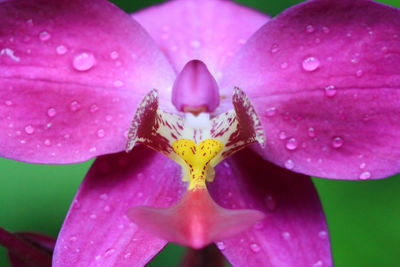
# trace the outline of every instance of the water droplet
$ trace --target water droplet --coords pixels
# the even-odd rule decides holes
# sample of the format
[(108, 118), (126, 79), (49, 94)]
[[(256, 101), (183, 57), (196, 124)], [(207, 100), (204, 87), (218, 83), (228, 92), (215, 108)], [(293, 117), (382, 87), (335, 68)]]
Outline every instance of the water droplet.
[(70, 106), (70, 110), (74, 112), (79, 110), (81, 106), (80, 105), (78, 101), (74, 101), (72, 102), (71, 102)]
[(279, 138), (280, 140), (284, 140), (288, 137), (287, 136), (286, 132), (282, 131), (279, 133)]
[(28, 19), (26, 22), (26, 24), (30, 27), (34, 26), (33, 25), (33, 20), (32, 19)]
[(328, 236), (328, 233), (325, 231), (323, 230), (318, 233), (318, 237), (322, 240), (326, 240)]
[(270, 107), (272, 108), (268, 108), (266, 111), (266, 115), (269, 117), (271, 117), (275, 115), (276, 113), (276, 108), (274, 107)]
[(49, 117), (54, 117), (55, 116), (57, 112), (56, 112), (55, 108), (49, 108), (47, 112), (47, 113)]
[(366, 172), (362, 172), (359, 177), (360, 180), (367, 180), (371, 178), (371, 173), (368, 171), (364, 171)]
[(366, 167), (366, 163), (364, 162), (362, 163), (361, 163), (359, 167), (360, 169), (364, 169)]
[(97, 217), (97, 215), (92, 213), (90, 216), (91, 219), (96, 219)]
[(129, 252), (125, 254), (124, 257), (126, 259), (130, 258), (131, 257), (131, 253)]
[(254, 243), (253, 242), (250, 246), (250, 249), (254, 252), (258, 252), (262, 249), (259, 247), (260, 246)]
[(313, 127), (309, 127), (311, 128), (308, 128), (308, 136), (312, 138), (313, 138), (316, 136), (315, 129)]
[(56, 52), (58, 55), (65, 55), (68, 51), (67, 47), (63, 45), (59, 45), (58, 47), (57, 45)]
[(335, 96), (337, 92), (334, 85), (330, 85), (326, 87), (325, 88), (325, 94), (327, 97), (331, 97)]
[(5, 103), (5, 105), (9, 106), (13, 105), (13, 102), (10, 100), (6, 100)]
[(271, 53), (275, 53), (278, 52), (278, 44), (274, 43), (273, 45), (272, 43), (271, 50), (270, 48)]
[(288, 63), (287, 62), (283, 62), (280, 67), (282, 68), (280, 69), (286, 69), (288, 67)]
[(268, 195), (265, 199), (265, 203), (268, 210), (273, 211), (276, 209), (277, 205), (276, 199), (271, 195)]
[(89, 149), (89, 152), (93, 152), (92, 153), (96, 152), (97, 148), (96, 150), (96, 147), (93, 147)]
[(118, 52), (116, 51), (112, 51), (110, 54), (110, 58), (114, 60), (118, 58), (119, 56)]
[(105, 121), (111, 121), (112, 120), (112, 116), (111, 115), (107, 115), (105, 119), (107, 120)]
[(102, 200), (107, 200), (108, 199), (108, 195), (104, 193), (105, 194), (102, 194), (98, 197)]
[(314, 267), (319, 267), (323, 266), (323, 261), (320, 260), (316, 262), (311, 266)]
[(98, 106), (94, 104), (90, 107), (90, 112), (94, 113), (95, 112), (99, 110)]
[(104, 137), (105, 135), (105, 131), (103, 129), (99, 129), (97, 132), (97, 136), (100, 138)]
[(334, 137), (332, 140), (332, 147), (334, 148), (338, 148), (342, 147), (344, 142), (342, 138), (340, 137)]
[(104, 210), (105, 212), (109, 212), (111, 210), (110, 206), (106, 205), (104, 208)]
[(285, 161), (284, 165), (285, 167), (286, 168), (290, 170), (292, 170), (294, 167), (294, 163), (291, 159), (287, 159), (289, 160)]
[(290, 138), (286, 143), (286, 148), (289, 150), (295, 150), (297, 148), (298, 144), (297, 140), (294, 138)]
[(363, 75), (363, 71), (360, 69), (361, 70), (357, 70), (356, 73), (356, 77), (361, 77)]
[(73, 67), (78, 71), (87, 71), (89, 70), (95, 65), (96, 61), (96, 60), (93, 54), (89, 52), (82, 52), (74, 57), (73, 62)]
[(70, 241), (74, 242), (77, 241), (77, 237), (75, 236), (71, 236), (70, 239)]
[(218, 248), (218, 249), (223, 250), (225, 249), (225, 246), (224, 242), (217, 242), (216, 244)]
[(95, 258), (96, 261), (100, 260), (101, 256), (99, 255), (98, 254)]
[(51, 145), (51, 141), (48, 139), (47, 138), (44, 142), (44, 143), (46, 146), (50, 146)]
[(44, 31), (39, 34), (39, 39), (44, 42), (44, 41), (48, 41), (51, 37), (51, 35), (46, 31)]
[(257, 230), (259, 230), (263, 229), (264, 225), (262, 222), (258, 222), (254, 224), (253, 228)]
[(319, 68), (320, 64), (320, 61), (315, 57), (312, 56), (307, 58), (302, 62), (302, 66), (305, 71), (310, 71), (308, 72), (314, 71)]
[(109, 249), (107, 249), (105, 253), (106, 258), (107, 257), (112, 255), (115, 251), (115, 249), (111, 248)]
[(123, 86), (124, 84), (122, 81), (118, 80), (117, 80), (113, 82), (113, 86), (116, 88), (119, 88)]
[(284, 232), (283, 231), (282, 236), (285, 240), (290, 240), (291, 238), (291, 236), (289, 232)]
[(306, 28), (306, 32), (309, 33), (313, 33), (315, 30), (313, 26), (311, 25), (307, 25)]
[(328, 27), (324, 26), (323, 28), (322, 26), (322, 31), (326, 34), (327, 34), (331, 31), (330, 30)]
[(33, 134), (35, 130), (33, 126), (29, 125), (25, 127), (25, 132), (28, 134)]

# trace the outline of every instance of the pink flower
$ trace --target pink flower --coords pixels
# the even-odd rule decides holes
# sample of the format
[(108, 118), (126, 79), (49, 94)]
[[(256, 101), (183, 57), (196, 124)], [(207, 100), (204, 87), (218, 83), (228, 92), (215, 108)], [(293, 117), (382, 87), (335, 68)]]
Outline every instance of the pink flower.
[[(214, 242), (234, 266), (332, 266), (330, 247), (325, 219), (317, 194), (308, 175), (339, 179), (361, 180), (386, 177), (399, 171), (400, 77), (399, 70), (400, 12), (396, 9), (365, 0), (314, 0), (295, 6), (273, 19), (232, 2), (219, 0), (177, 0), (139, 12), (131, 17), (106, 1), (98, 0), (51, 1), (47, 0), (5, 1), (0, 4), (0, 154), (17, 160), (39, 163), (72, 163), (107, 154), (97, 159), (77, 193), (59, 236), (53, 258), (53, 266), (143, 266), (170, 241), (198, 248)], [(204, 147), (192, 145), (187, 139), (197, 142), (212, 138)], [(124, 151), (128, 137), (128, 150), (138, 143), (128, 155)], [(221, 144), (221, 151), (206, 147)], [(184, 149), (184, 145), (204, 154)], [(180, 179), (190, 179), (190, 186)], [(209, 152), (215, 157), (205, 158)]]

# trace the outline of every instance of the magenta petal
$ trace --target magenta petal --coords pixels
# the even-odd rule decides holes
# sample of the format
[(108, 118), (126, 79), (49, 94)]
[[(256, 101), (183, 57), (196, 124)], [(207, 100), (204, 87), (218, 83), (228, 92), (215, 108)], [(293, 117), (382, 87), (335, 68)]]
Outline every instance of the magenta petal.
[(198, 0), (177, 0), (149, 8), (132, 15), (150, 34), (156, 41), (165, 53), (177, 72), (180, 72), (185, 64), (192, 59), (198, 59), (204, 62), (218, 81), (221, 69), (230, 62), (233, 56), (252, 34), (269, 19), (266, 15), (258, 12), (247, 7), (241, 6), (230, 1)]
[(294, 173), (268, 163), (247, 147), (216, 167), (215, 181), (208, 186), (211, 195), (217, 203), (226, 208), (240, 209), (244, 208), (257, 209), (263, 211), (267, 217), (261, 222), (256, 224), (250, 229), (236, 237), (218, 242), (217, 245), (233, 266), (332, 266), (329, 238), (324, 214), (316, 191), (309, 177)]
[(235, 85), (242, 88), (249, 96), (262, 120), (267, 139), (265, 150), (260, 151), (265, 158), (281, 166), (310, 175), (341, 179), (359, 179), (380, 178), (397, 173), (400, 169), (398, 161), (400, 154), (400, 14), (398, 9), (364, 0), (348, 0), (338, 1), (323, 0), (319, 1), (307, 1), (288, 10), (266, 24), (252, 37), (231, 66), (226, 70), (220, 90), (224, 94), (230, 93)]
[(0, 155), (20, 160), (41, 163), (64, 163), (82, 161), (100, 154), (109, 153), (123, 150), (126, 142), (126, 132), (137, 105), (147, 91), (157, 87), (161, 98), (170, 99), (170, 88), (173, 83), (175, 74), (165, 57), (141, 26), (128, 15), (107, 1), (97, 0), (52, 1), (48, 0), (18, 0), (0, 2)]
[(93, 165), (80, 188), (71, 207), (58, 238), (53, 258), (53, 266), (143, 266), (165, 246), (166, 241), (144, 231), (129, 220), (125, 214), (133, 206), (145, 206), (164, 207), (169, 206), (182, 197), (185, 190), (185, 184), (179, 180), (181, 172), (179, 165), (160, 154), (142, 146), (137, 146), (130, 154), (122, 153), (100, 157)]

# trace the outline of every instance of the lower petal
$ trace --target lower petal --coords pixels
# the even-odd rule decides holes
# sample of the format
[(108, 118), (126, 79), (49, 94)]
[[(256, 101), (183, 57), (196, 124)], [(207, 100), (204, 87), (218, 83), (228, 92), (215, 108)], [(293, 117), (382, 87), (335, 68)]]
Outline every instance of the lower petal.
[(133, 206), (143, 205), (157, 207), (169, 206), (183, 195), (186, 186), (180, 181), (180, 167), (164, 156), (142, 146), (134, 147), (131, 154), (122, 153), (101, 157), (97, 159), (86, 177), (72, 204), (57, 241), (53, 261), (53, 266), (143, 266), (165, 246), (166, 241), (142, 230), (125, 216), (128, 209)]
[(244, 149), (216, 167), (216, 180), (208, 185), (210, 193), (217, 203), (226, 208), (242, 209), (246, 208), (262, 210), (267, 217), (261, 222), (256, 224), (250, 229), (232, 238), (218, 242), (217, 245), (233, 266), (332, 266), (329, 238), (324, 214), (316, 191), (309, 177), (293, 173), (268, 163), (250, 149)]

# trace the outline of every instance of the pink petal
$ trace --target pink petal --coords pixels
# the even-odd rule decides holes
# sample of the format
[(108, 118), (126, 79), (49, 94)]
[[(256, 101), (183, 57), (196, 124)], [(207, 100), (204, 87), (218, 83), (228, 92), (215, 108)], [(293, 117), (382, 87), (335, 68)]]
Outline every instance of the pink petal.
[(400, 54), (400, 13), (398, 9), (363, 0), (351, 0), (336, 1), (323, 0), (307, 2), (294, 7), (283, 13), (265, 25), (252, 37), (231, 66), (224, 74), (224, 80), (220, 89), (222, 94), (230, 94), (234, 86), (238, 86), (248, 94), (262, 120), (267, 139), (266, 146), (260, 153), (267, 159), (281, 166), (310, 175), (341, 179), (364, 179), (385, 177), (399, 171), (400, 145)]
[(260, 210), (264, 212), (267, 217), (260, 223), (255, 224), (253, 228), (233, 238), (217, 242), (217, 245), (233, 266), (328, 266), (332, 266), (329, 239), (324, 214), (316, 191), (309, 177), (290, 172), (268, 163), (250, 149), (244, 149), (216, 167), (215, 181), (208, 186), (211, 195), (217, 203), (226, 208), (233, 208), (238, 209), (247, 208)]
[(264, 218), (264, 214), (256, 210), (245, 209), (237, 210), (231, 210), (222, 208), (213, 201), (206, 190), (202, 189), (198, 190), (188, 190), (180, 201), (176, 204), (168, 208), (134, 207), (128, 211), (128, 217), (140, 227), (166, 240), (196, 249), (202, 248), (217, 240), (229, 238), (245, 230)]
[(126, 142), (126, 132), (137, 105), (147, 91), (156, 88), (160, 91), (160, 98), (170, 99), (170, 88), (173, 83), (175, 74), (164, 56), (142, 27), (129, 16), (108, 2), (101, 0), (82, 1), (17, 0), (0, 3), (0, 151), (0, 155), (24, 161), (47, 163), (62, 163), (82, 161), (100, 154), (109, 153), (123, 150)]
[(164, 156), (143, 146), (137, 146), (130, 154), (122, 153), (101, 157), (95, 162), (77, 193), (58, 238), (53, 258), (53, 266), (143, 266), (165, 246), (166, 241), (142, 230), (128, 219), (125, 214), (130, 207), (141, 205), (160, 207), (170, 206), (182, 196), (185, 190), (185, 184), (179, 179), (181, 171), (179, 166)]
[(218, 81), (221, 69), (229, 63), (238, 50), (254, 32), (266, 22), (270, 19), (265, 15), (255, 10), (234, 3), (230, 1), (200, 0), (178, 0), (174, 1), (170, 1), (164, 4), (146, 9), (132, 15), (146, 29), (159, 45), (175, 68), (176, 72), (180, 72), (184, 65), (189, 61), (193, 59), (198, 59), (204, 62)]

